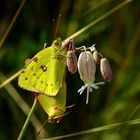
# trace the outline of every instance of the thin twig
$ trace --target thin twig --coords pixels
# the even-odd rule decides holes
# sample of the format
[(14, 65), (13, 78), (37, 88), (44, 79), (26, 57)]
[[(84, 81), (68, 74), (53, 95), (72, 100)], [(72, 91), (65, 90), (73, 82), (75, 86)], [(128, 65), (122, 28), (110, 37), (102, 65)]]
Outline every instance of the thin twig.
[(24, 69), (21, 69), (9, 78), (5, 80), (1, 85), (0, 83), (0, 89), (9, 83), (17, 77), (23, 70)]
[(44, 140), (56, 140), (66, 138), (77, 136), (81, 135), (88, 134), (96, 132), (98, 132), (106, 130), (112, 129), (119, 126), (126, 125), (131, 125), (140, 124), (140, 119), (133, 119), (135, 120), (126, 121), (112, 124), (99, 127), (91, 129), (90, 129), (83, 131), (78, 132), (65, 135), (61, 136), (54, 137), (45, 139), (41, 139)]

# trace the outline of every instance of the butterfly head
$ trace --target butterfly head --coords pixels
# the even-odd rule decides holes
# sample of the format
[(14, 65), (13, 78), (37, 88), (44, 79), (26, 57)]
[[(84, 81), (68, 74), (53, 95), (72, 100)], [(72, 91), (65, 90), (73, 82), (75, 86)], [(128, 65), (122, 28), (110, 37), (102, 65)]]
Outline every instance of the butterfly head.
[(57, 38), (57, 39), (53, 41), (52, 45), (57, 47), (61, 47), (62, 43), (62, 42), (61, 38)]

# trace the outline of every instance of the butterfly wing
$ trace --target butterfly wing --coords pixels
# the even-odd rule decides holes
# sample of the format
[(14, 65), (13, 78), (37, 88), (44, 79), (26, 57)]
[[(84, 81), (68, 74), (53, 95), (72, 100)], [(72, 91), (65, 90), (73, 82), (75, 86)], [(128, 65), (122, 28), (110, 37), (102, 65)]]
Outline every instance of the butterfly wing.
[(18, 83), (21, 88), (31, 91), (41, 93), (43, 93), (50, 96), (55, 96), (58, 92), (62, 85), (62, 83), (63, 77), (65, 73), (65, 69), (66, 65), (62, 62), (65, 62), (66, 61), (66, 57), (60, 53), (61, 49), (58, 47), (51, 46), (41, 51), (35, 55), (25, 67), (24, 71), (20, 74)]
[(62, 86), (59, 91), (59, 92), (55, 97), (47, 96), (43, 94), (37, 94), (37, 96), (36, 96), (39, 102), (39, 103), (44, 110), (48, 115), (48, 120), (49, 122), (53, 122), (54, 120), (58, 118), (58, 119), (62, 117), (66, 109), (65, 104), (66, 106), (66, 84), (64, 80)]
[[(49, 63), (50, 59), (51, 52), (50, 48), (51, 47), (47, 48), (41, 51), (35, 55), (32, 59), (27, 62), (23, 71), (19, 76), (18, 81), (18, 85), (22, 88), (30, 91), (37, 92), (39, 91), (33, 87), (33, 84), (32, 86), (31, 81), (36, 80), (39, 78), (40, 69), (39, 66), (45, 63), (45, 64)], [(46, 58), (46, 61), (43, 59)]]

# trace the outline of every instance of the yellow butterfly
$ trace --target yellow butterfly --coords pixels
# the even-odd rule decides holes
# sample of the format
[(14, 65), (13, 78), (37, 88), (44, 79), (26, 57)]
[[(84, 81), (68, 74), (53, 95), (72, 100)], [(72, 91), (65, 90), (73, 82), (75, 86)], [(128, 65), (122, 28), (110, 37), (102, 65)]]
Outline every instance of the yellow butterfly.
[(56, 96), (62, 86), (62, 82), (65, 74), (66, 62), (66, 55), (67, 51), (66, 48), (62, 47), (62, 43), (60, 38), (59, 38), (55, 40), (54, 40), (51, 46), (42, 50), (35, 55), (25, 66), (24, 70), (23, 71), (20, 75), (18, 81), (18, 85), (22, 88), (26, 90), (31, 91), (38, 93), (42, 93), (47, 95), (50, 96)]
[(66, 102), (66, 84), (64, 79), (62, 85), (62, 86), (59, 91), (57, 95), (55, 96), (49, 96), (42, 94), (36, 94), (36, 97), (39, 103), (44, 110), (48, 115), (48, 122), (54, 122), (56, 120), (58, 122), (60, 121), (65, 114), (64, 114), (66, 110), (66, 106), (65, 108)]

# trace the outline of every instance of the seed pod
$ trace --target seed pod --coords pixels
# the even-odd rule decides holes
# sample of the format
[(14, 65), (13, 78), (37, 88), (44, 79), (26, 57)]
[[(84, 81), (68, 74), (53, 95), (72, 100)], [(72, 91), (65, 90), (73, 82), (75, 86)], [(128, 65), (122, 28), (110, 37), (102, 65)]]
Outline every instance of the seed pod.
[(67, 54), (67, 66), (69, 71), (73, 74), (77, 71), (77, 58), (75, 52), (76, 51), (68, 51)]
[(92, 52), (86, 51), (82, 52), (79, 56), (78, 63), (78, 69), (80, 76), (80, 77), (84, 83), (88, 84), (90, 83), (94, 83), (95, 79), (96, 65), (93, 59), (93, 57), (91, 53)]
[(93, 54), (93, 58), (96, 64), (99, 64), (102, 57), (101, 56), (98, 52), (99, 51), (94, 51)]
[(87, 89), (86, 104), (88, 104), (89, 97), (89, 93), (92, 92), (93, 89), (98, 89), (99, 87), (97, 86), (102, 85), (105, 83), (103, 82), (94, 83), (95, 79), (96, 65), (93, 59), (93, 57), (91, 53), (92, 52), (86, 51), (85, 51), (81, 53), (78, 60), (78, 69), (80, 76), (80, 77), (83, 81), (85, 83), (78, 91), (80, 95), (84, 92), (85, 89)]
[(112, 71), (109, 63), (107, 59), (106, 58), (102, 58), (101, 60), (100, 69), (102, 75), (104, 79), (105, 80), (109, 82), (113, 79)]

